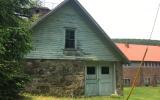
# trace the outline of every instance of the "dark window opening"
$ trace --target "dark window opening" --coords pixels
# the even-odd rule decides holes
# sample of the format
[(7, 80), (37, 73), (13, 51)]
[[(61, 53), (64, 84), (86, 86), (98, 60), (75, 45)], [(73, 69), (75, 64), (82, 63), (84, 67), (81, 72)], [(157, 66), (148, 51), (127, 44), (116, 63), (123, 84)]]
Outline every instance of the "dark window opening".
[(36, 9), (36, 14), (37, 14), (41, 11), (39, 9)]
[(124, 86), (130, 86), (131, 82), (131, 80), (129, 79), (123, 79), (123, 82)]
[(90, 75), (94, 75), (96, 71), (95, 72), (95, 67), (87, 67), (87, 74)]
[(109, 67), (101, 67), (101, 73), (104, 74), (109, 74)]
[(75, 48), (75, 30), (67, 29), (65, 33), (65, 48)]
[(145, 86), (146, 86), (150, 85), (151, 81), (151, 79), (149, 78), (144, 78), (144, 82)]

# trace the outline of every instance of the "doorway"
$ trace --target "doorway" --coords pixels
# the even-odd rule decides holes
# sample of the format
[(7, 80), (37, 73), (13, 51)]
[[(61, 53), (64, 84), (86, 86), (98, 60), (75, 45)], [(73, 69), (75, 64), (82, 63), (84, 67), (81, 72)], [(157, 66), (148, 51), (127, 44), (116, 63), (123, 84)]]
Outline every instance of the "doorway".
[(101, 95), (99, 96), (107, 95), (111, 95), (113, 92), (113, 67), (110, 65), (92, 65), (94, 66), (90, 65), (92, 66), (88, 65), (90, 66), (86, 66), (86, 76), (85, 74), (86, 78), (85, 76), (86, 81), (85, 88), (85, 94), (88, 96), (94, 96)]

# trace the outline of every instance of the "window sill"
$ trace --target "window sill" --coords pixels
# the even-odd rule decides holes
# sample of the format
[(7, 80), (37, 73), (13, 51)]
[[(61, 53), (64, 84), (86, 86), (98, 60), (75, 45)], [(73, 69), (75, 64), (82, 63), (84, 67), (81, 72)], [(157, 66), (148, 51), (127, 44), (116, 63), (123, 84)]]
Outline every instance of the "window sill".
[(75, 48), (66, 48), (62, 50), (66, 51), (77, 51), (77, 49)]
[(72, 48), (67, 48), (63, 49), (63, 54), (67, 56), (80, 56), (79, 51), (78, 49)]

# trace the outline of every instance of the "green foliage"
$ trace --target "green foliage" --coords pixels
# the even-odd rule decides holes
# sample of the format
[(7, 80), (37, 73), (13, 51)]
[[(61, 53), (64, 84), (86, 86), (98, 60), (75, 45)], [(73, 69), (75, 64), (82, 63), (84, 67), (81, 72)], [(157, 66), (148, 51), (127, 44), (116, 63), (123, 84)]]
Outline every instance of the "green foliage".
[(155, 40), (141, 39), (111, 39), (116, 43), (125, 43), (136, 44), (149, 45), (160, 45), (160, 41), (159, 40)]
[(37, 21), (40, 17), (40, 15), (38, 14), (33, 15), (30, 19), (30, 22), (33, 23)]
[(40, 0), (32, 0), (31, 2), (31, 6), (34, 7), (42, 7), (42, 1)]
[(31, 33), (27, 27), (28, 26), (28, 22), (27, 21), (23, 19), (21, 15), (27, 14), (27, 9), (29, 9), (30, 4), (30, 0), (0, 0), (0, 100), (11, 100), (15, 99), (24, 87), (25, 83), (30, 80), (29, 79), (28, 76), (24, 74), (22, 69), (23, 69), (21, 62), (22, 62), (23, 58), (31, 49)]
[(14, 60), (18, 60), (23, 58), (24, 54), (28, 53), (28, 52), (31, 48), (31, 43), (30, 45), (31, 39), (30, 40), (31, 33), (24, 28), (3, 28), (1, 29), (0, 30), (0, 46), (1, 44), (0, 51), (1, 52), (0, 55), (1, 56), (0, 60), (8, 60), (6, 61)]
[(27, 76), (23, 73), (22, 69), (21, 62), (25, 54), (27, 54), (31, 48), (31, 45), (30, 32), (23, 28), (1, 28), (0, 31), (0, 99), (6, 100), (11, 99), (11, 100), (17, 97), (19, 92), (24, 88), (24, 84), (29, 80)]
[(1, 88), (0, 93), (0, 100), (13, 100), (18, 97), (18, 93), (19, 94), (22, 89), (23, 91), (24, 85), (27, 81), (28, 82), (29, 79), (27, 75), (26, 76), (22, 74), (18, 75), (9, 76), (4, 72), (1, 71), (0, 74), (1, 77), (0, 78), (1, 83), (0, 84), (0, 90)]
[(23, 16), (25, 15), (27, 16), (29, 12), (28, 9), (29, 11), (28, 7), (29, 8), (31, 4), (30, 5), (30, 0), (0, 0), (0, 27), (18, 27), (19, 25), (19, 21), (23, 21), (22, 16), (23, 14)]

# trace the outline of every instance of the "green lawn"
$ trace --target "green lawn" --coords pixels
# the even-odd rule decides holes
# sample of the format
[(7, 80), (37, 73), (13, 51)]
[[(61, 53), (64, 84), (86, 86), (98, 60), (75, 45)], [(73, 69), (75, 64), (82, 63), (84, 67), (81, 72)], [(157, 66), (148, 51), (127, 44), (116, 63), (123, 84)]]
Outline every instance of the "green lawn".
[[(129, 100), (160, 100), (160, 87), (139, 87), (135, 88), (135, 90), (133, 92), (133, 96), (132, 94)], [(125, 88), (124, 91), (124, 97), (125, 99), (128, 94), (130, 90), (130, 88)]]
[[(106, 96), (93, 97), (89, 97), (73, 98), (59, 98), (48, 96), (39, 96), (27, 94), (23, 94), (25, 95), (25, 100), (125, 100), (130, 90), (130, 88), (124, 88), (124, 96), (118, 97), (114, 96), (110, 97)], [(135, 89), (129, 100), (160, 100), (160, 87), (139, 87), (135, 88)]]

